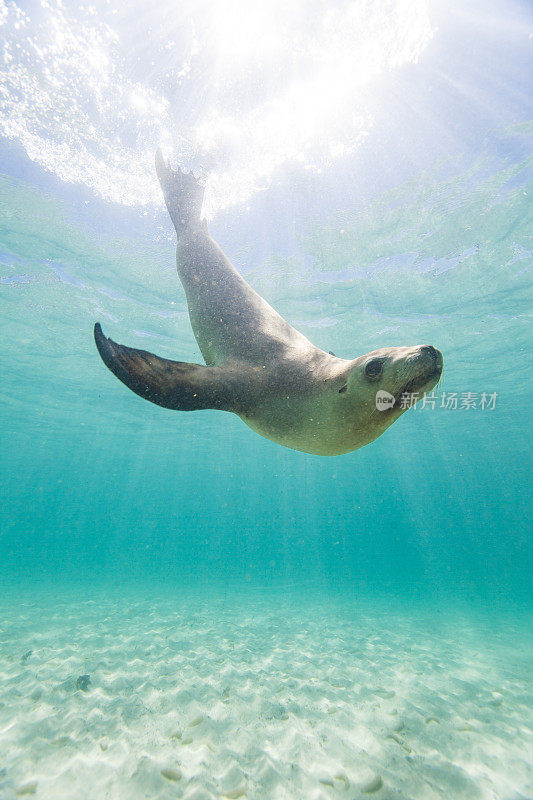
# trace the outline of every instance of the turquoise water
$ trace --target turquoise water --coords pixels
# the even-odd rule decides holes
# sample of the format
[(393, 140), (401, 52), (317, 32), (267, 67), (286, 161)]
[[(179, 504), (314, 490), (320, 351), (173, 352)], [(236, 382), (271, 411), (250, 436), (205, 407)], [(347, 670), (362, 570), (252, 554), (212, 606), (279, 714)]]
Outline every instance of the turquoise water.
[[(108, 638), (97, 639), (101, 603), (103, 625), (122, 626), (112, 607), (132, 603), (139, 627), (147, 614), (155, 631), (173, 625), (169, 604), (189, 598), (204, 626), (219, 613), (228, 627), (234, 611), (248, 680), (254, 637), (271, 636), (290, 618), (282, 652), (296, 648), (301, 624), (309, 659), (322, 617), (340, 666), (350, 636), (373, 642), (368, 620), (390, 658), (419, 637), (417, 676), (431, 663), (423, 642), (437, 635), (430, 690), (436, 696), (447, 653), (454, 660), (445, 700), (425, 712), (427, 720), (464, 701), (471, 721), (486, 701), (499, 708), (498, 691), (521, 696), (501, 742), (473, 752), (469, 785), (432, 777), (432, 789), (395, 787), (391, 798), (529, 798), (525, 744), (532, 728), (525, 655), (530, 647), (532, 551), (529, 479), (531, 472), (531, 95), (527, 79), (532, 17), (528, 4), (416, 4), (416, 26), (398, 1), (394, 26), (369, 4), (332, 4), (335, 14), (357, 7), (358, 53), (372, 65), (351, 83), (337, 62), (317, 55), (351, 46), (336, 35), (351, 22), (341, 16), (322, 31), (322, 2), (304, 30), (301, 3), (288, 16), (289, 32), (269, 40), (270, 15), (245, 18), (242, 37), (215, 19), (215, 7), (187, 5), (177, 19), (162, 5), (144, 39), (148, 15), (113, 14), (113, 4), (97, 4), (94, 12), (55, 4), (28, 10), (9, 3), (0, 14), (7, 35), (0, 147), (0, 291), (2, 299), (0, 572), (5, 604), (4, 688), (12, 686), (11, 666), (27, 647), (41, 659), (65, 610), (70, 638), (83, 629), (84, 657), (60, 676), (104, 670)], [(202, 363), (176, 270), (174, 233), (162, 203), (152, 166), (153, 150), (163, 140), (179, 163), (201, 163), (208, 176), (210, 231), (247, 281), (315, 345), (349, 359), (383, 346), (431, 343), (444, 354), (444, 372), (433, 402), (411, 408), (375, 443), (345, 456), (326, 458), (285, 449), (256, 435), (232, 414), (213, 411), (174, 413), (146, 402), (121, 385), (98, 358), (91, 329), (97, 320), (114, 340), (173, 359)], [(476, 768), (506, 744), (515, 778), (476, 784)], [(289, 112), (316, 66), (316, 81), (307, 89), (319, 102)], [(54, 785), (49, 772), (42, 797), (68, 797), (75, 784)], [(399, 47), (389, 63), (390, 40), (367, 53), (367, 43), (385, 29)], [(461, 695), (469, 674), (472, 685), (490, 673), (484, 694)], [(256, 645), (261, 675), (268, 675), (269, 651), (265, 643)], [(330, 68), (339, 81), (332, 94), (317, 94)], [(129, 797), (160, 791), (142, 777)], [(33, 776), (22, 772), (5, 784), (8, 792)], [(385, 786), (404, 773), (392, 760)], [(322, 650), (315, 675), (331, 675)], [(195, 670), (216, 672), (218, 655)], [(146, 662), (146, 674), (156, 687), (157, 667)], [(299, 32), (291, 59), (285, 38)], [(33, 746), (39, 737), (28, 727), (23, 740)], [(258, 62), (247, 39), (265, 49)], [(311, 796), (300, 782), (292, 797)], [(196, 23), (194, 48), (189, 19)]]
[[(141, 234), (127, 236), (120, 228), (135, 225), (136, 213), (80, 212), (18, 181), (3, 179), (3, 199), (4, 394), (2, 561), (7, 580), (171, 580), (348, 586), (355, 590), (528, 602), (531, 570), (526, 480), (530, 459), (527, 436), (529, 395), (527, 346), (529, 201), (525, 165), (520, 162), (486, 177), (482, 170), (438, 184), (420, 176), (352, 215), (336, 213), (300, 231), (297, 248), (249, 262), (256, 232), (251, 221), (238, 237), (232, 229), (226, 251), (247, 278), (282, 314), (320, 346), (346, 358), (389, 344), (433, 342), (445, 353), (445, 369), (435, 406), (414, 407), (371, 446), (346, 456), (327, 459), (289, 451), (255, 436), (233, 415), (210, 411), (181, 414), (156, 407), (131, 394), (103, 368), (92, 341), (92, 323), (101, 319), (109, 336), (168, 357), (202, 362), (189, 326), (184, 295), (174, 270), (174, 246), (163, 213), (158, 218), (165, 235), (154, 235), (154, 220), (140, 219)], [(458, 408), (441, 408), (443, 392), (458, 392)], [(225, 228), (214, 220), (212, 233), (224, 246)], [(475, 407), (461, 408), (466, 392), (473, 392)], [(481, 394), (497, 397), (483, 409)]]

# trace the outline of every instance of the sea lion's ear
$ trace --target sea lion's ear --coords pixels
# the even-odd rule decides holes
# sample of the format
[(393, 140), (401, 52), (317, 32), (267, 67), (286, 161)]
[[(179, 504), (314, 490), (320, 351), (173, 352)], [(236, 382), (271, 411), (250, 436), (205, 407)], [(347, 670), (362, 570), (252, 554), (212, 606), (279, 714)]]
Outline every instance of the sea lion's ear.
[(231, 410), (228, 388), (225, 384), (223, 371), (215, 367), (208, 367), (197, 364), (178, 362), (162, 358), (148, 352), (121, 345), (104, 336), (100, 324), (96, 323), (94, 329), (94, 338), (101, 357), (108, 368), (129, 388), (140, 396), (158, 405), (175, 410), (195, 410), (212, 408), (222, 410)]

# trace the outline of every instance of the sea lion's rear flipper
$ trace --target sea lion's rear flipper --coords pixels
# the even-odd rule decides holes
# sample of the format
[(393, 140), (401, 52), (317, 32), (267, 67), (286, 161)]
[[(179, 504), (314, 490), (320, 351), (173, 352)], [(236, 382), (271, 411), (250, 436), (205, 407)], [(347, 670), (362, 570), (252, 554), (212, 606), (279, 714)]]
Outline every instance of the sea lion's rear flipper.
[(173, 170), (165, 160), (160, 149), (157, 149), (155, 157), (156, 170), (168, 211), (179, 237), (186, 228), (193, 229), (201, 227), (201, 215), (203, 199), (205, 188), (195, 177), (193, 173), (186, 173), (180, 170)]
[(171, 409), (184, 411), (206, 409), (232, 410), (232, 405), (229, 388), (224, 371), (216, 367), (207, 367), (198, 364), (179, 362), (161, 358), (149, 352), (121, 345), (104, 336), (100, 324), (96, 323), (94, 330), (95, 342), (101, 357), (108, 368), (129, 388), (140, 396), (156, 404)]

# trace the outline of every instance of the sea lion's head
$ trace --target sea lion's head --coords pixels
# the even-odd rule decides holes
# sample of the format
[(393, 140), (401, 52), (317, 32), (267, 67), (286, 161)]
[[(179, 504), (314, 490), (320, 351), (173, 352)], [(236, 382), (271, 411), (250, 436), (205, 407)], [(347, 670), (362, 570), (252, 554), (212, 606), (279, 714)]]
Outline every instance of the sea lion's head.
[(357, 418), (356, 423), (358, 429), (368, 431), (370, 441), (378, 437), (406, 410), (434, 388), (441, 377), (443, 366), (443, 357), (441, 352), (430, 344), (411, 347), (393, 347), (376, 350), (354, 360), (348, 370), (346, 383), (338, 391), (345, 393), (347, 402), (354, 398), (354, 413)]
[(428, 345), (411, 347), (382, 348), (350, 361), (339, 359), (331, 354), (314, 365), (312, 393), (299, 365), (292, 375), (289, 369), (282, 376), (290, 379), (282, 387), (267, 373), (259, 384), (261, 391), (259, 403), (240, 415), (249, 426), (265, 437), (291, 448), (318, 455), (336, 456), (356, 450), (375, 440), (418, 399), (435, 387), (442, 373), (443, 357), (437, 349)]

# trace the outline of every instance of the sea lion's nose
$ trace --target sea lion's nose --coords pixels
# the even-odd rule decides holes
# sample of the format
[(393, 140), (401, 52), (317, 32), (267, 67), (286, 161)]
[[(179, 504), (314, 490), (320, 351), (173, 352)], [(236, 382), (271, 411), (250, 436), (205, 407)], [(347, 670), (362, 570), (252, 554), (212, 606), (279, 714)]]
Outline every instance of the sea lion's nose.
[(419, 348), (421, 353), (430, 357), (436, 362), (438, 358), (438, 351), (433, 346), (429, 345), (424, 345)]
[(419, 349), (419, 357), (421, 356), (423, 359), (429, 361), (429, 363), (434, 369), (438, 370), (438, 369), (442, 370), (443, 363), (443, 359), (442, 354), (438, 349), (430, 345), (422, 345)]

